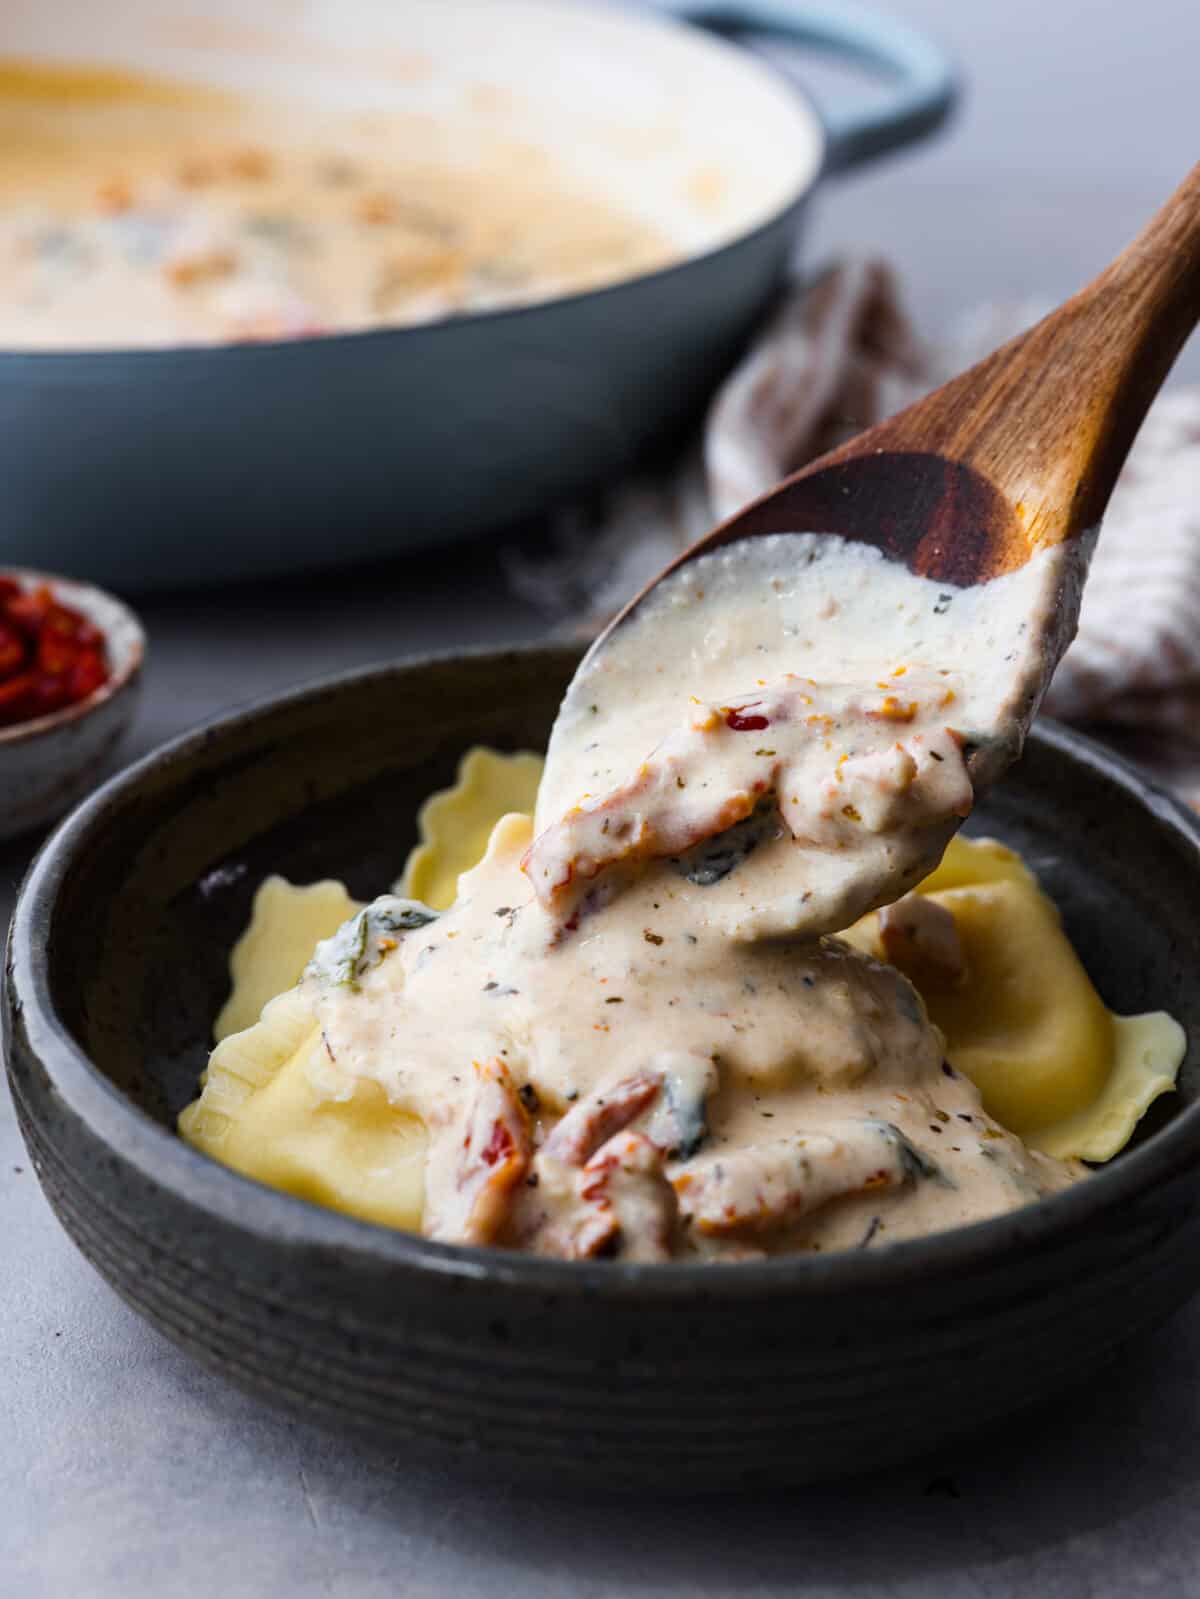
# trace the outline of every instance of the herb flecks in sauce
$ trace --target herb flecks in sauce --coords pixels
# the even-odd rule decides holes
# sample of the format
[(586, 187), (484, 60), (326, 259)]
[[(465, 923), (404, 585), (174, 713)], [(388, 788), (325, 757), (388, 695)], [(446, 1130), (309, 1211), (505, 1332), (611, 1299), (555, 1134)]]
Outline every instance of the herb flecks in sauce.
[[(838, 540), (796, 534), (685, 566), (579, 675), (563, 703), (539, 797), (536, 842), (527, 821), (511, 816), (497, 826), (485, 860), (461, 879), (456, 905), (382, 959), (352, 931), (332, 968), (357, 983), (308, 980), (343, 1083), (369, 1079), (430, 1129), (425, 1230), (439, 1237), (491, 1242), (577, 1258), (656, 1260), (682, 1255), (735, 1260), (786, 1250), (866, 1247), (997, 1213), (1077, 1180), (1083, 1168), (1036, 1154), (989, 1120), (970, 1081), (944, 1069), (944, 1046), (907, 979), (830, 936), (871, 905), (899, 896), (935, 862), (973, 798), (963, 729), (994, 768), (1020, 743), (1019, 715), (1039, 687), (1041, 663), (1029, 645), (1021, 672), (998, 666), (1014, 615), (1053, 602), (1053, 560), (977, 591), (951, 593)], [(909, 953), (953, 972), (955, 949), (935, 914), (900, 906), (891, 927)], [(948, 1125), (964, 1126), (961, 1145), (941, 1136)]]

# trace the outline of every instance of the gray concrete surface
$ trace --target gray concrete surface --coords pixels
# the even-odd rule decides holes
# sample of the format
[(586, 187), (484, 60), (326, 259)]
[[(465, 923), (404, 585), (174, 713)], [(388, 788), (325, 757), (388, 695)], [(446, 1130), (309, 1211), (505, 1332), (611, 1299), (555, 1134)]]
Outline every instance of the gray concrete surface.
[[(199, 1370), (135, 1317), (79, 1258), (47, 1212), (0, 1090), (0, 1594), (6, 1599), (158, 1599), (359, 1596), (827, 1595), (1054, 1599), (1200, 1596), (1200, 1304), (1124, 1355), (1100, 1384), (940, 1458), (854, 1483), (742, 1502), (619, 1505), (536, 1497), (499, 1482), (487, 1488), (376, 1456), (265, 1410)], [(888, 252), (909, 279), (914, 307), (929, 328), (984, 295), (1057, 297), (1084, 280), (1134, 229), (1200, 152), (1196, 65), (1200, 15), (1196, 0), (1145, 0), (1136, 7), (1089, 0), (905, 0), (894, 8), (938, 33), (962, 59), (973, 92), (953, 133), (937, 148), (825, 195), (812, 239), (815, 252), (864, 247)], [(435, 645), (536, 636), (542, 619), (506, 598), (494, 557), (481, 552), (366, 573), (147, 604), (153, 663), (131, 755), (234, 702), (337, 668)], [(4, 926), (29, 846), (0, 847), (0, 927)], [(1192, 350), (1182, 371), (1200, 375), (1200, 350)]]

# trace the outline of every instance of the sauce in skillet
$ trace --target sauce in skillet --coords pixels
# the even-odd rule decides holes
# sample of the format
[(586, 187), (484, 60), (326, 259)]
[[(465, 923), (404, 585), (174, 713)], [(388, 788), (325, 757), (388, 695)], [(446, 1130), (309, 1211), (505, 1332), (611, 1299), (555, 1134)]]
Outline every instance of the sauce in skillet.
[(121, 74), (0, 64), (0, 349), (104, 348), (273, 339), (409, 324), (573, 293), (659, 267), (680, 254), (657, 230), (605, 196), (585, 192), (549, 152), (498, 138), (455, 153), (420, 119), (321, 113), (255, 106), (225, 96)]

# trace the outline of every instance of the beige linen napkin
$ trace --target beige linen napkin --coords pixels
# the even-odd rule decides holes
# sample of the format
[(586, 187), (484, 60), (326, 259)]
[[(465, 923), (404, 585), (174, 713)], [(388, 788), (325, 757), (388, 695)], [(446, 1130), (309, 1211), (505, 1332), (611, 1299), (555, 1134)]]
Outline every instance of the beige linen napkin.
[[(846, 261), (794, 289), (710, 404), (701, 438), (663, 473), (626, 483), (604, 499), (565, 516), (556, 531), (554, 553), (535, 559), (511, 555), (508, 568), (514, 586), (576, 632), (593, 632), (678, 550), (793, 470), (960, 371), (1043, 314), (1048, 306), (986, 307), (974, 313), (940, 346), (919, 340), (903, 307), (893, 275), (882, 262)], [(1099, 732), (1200, 804), (1200, 389), (1179, 387), (1160, 395), (1141, 431), (1108, 509), (1084, 599), (1078, 635), (1059, 668), (1044, 706), (1048, 713)]]

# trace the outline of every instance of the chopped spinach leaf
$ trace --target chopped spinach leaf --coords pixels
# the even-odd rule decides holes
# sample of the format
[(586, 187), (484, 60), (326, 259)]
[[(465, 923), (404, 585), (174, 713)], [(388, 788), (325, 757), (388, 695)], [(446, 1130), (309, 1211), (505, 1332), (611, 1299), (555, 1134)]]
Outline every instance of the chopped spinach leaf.
[(774, 799), (760, 805), (752, 815), (711, 839), (703, 841), (670, 862), (686, 880), (700, 887), (709, 887), (725, 878), (749, 856), (764, 841), (778, 829), (778, 814)]
[(358, 991), (362, 977), (385, 959), (396, 947), (395, 935), (415, 930), (435, 920), (437, 913), (418, 902), (399, 899), (393, 896), (382, 896), (359, 912), (319, 945), (305, 973), (328, 986)]
[(923, 1180), (933, 1181), (939, 1186), (951, 1188), (956, 1186), (939, 1165), (916, 1146), (891, 1122), (879, 1121), (874, 1124), (896, 1152), (905, 1179), (913, 1183)]

